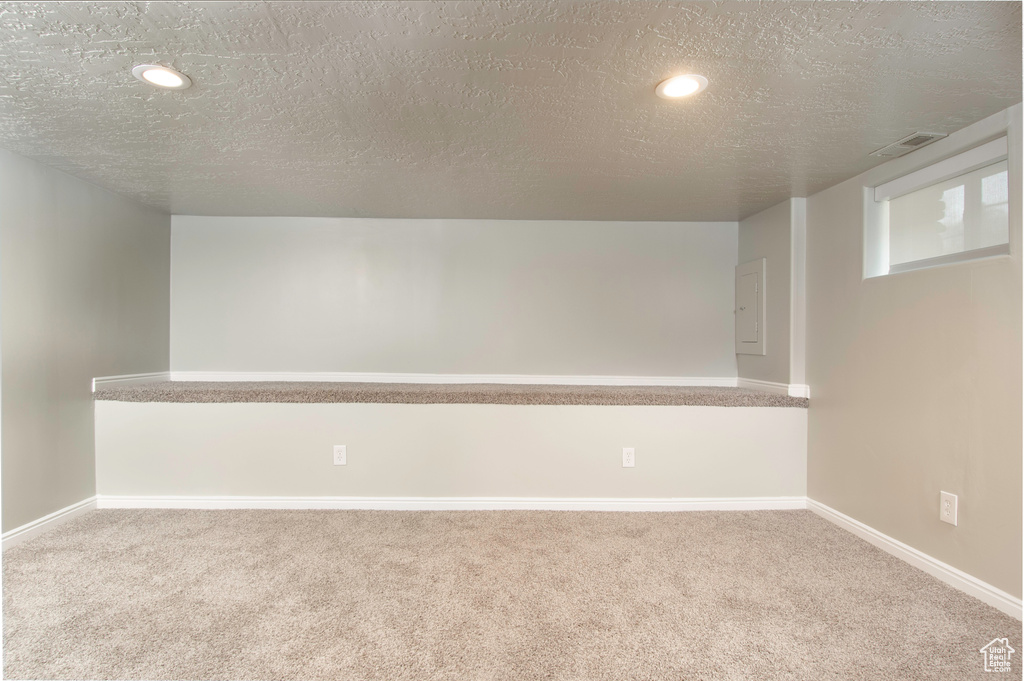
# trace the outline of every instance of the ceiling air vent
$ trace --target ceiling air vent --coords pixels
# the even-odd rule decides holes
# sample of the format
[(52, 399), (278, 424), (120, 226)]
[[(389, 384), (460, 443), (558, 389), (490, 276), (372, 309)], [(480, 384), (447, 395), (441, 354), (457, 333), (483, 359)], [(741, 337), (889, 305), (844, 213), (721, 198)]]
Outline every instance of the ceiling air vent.
[(947, 136), (940, 133), (916, 132), (873, 152), (869, 155), (878, 157), (891, 158), (901, 156), (914, 150), (918, 149)]

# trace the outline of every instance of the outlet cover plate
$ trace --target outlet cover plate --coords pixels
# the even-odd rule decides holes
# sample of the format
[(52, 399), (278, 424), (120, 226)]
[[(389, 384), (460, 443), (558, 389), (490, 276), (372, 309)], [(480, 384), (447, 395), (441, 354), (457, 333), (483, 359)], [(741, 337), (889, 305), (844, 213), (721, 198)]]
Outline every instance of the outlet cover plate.
[(622, 467), (635, 467), (635, 448), (631, 447), (625, 447), (622, 451)]
[(940, 494), (940, 520), (955, 526), (957, 526), (957, 504), (958, 500), (957, 495), (942, 491)]
[(346, 445), (334, 445), (333, 451), (334, 465), (339, 466), (347, 465), (347, 449)]

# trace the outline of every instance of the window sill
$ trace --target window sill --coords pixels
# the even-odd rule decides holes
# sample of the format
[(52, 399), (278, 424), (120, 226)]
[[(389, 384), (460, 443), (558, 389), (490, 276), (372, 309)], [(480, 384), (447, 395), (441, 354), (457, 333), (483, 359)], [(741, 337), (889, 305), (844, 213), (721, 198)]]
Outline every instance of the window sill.
[(920, 260), (890, 265), (888, 272), (879, 274), (868, 278), (873, 278), (932, 268), (990, 258), (1008, 256), (1010, 255), (1010, 244), (1001, 244), (994, 246)]

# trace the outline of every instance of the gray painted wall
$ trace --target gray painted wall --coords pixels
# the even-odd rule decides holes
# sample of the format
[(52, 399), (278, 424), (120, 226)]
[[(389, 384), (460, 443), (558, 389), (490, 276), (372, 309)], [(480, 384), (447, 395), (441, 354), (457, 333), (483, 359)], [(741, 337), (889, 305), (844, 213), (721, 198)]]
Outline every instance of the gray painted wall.
[(675, 223), (214, 217), (174, 216), (172, 220), (171, 366), (176, 371), (329, 371), (500, 374), (735, 377), (736, 367), (733, 351), (733, 274), (737, 250), (737, 223)]
[[(1020, 598), (1021, 593), (1022, 327), (1020, 105), (1005, 113), (983, 121), (930, 146), (808, 198), (807, 302), (808, 306), (807, 369), (812, 398), (809, 411), (808, 496)], [(863, 280), (864, 190), (939, 158), (963, 145), (972, 145), (998, 134), (1010, 123), (1011, 256)], [(959, 495), (960, 521), (958, 528), (938, 521), (940, 489)]]
[(162, 371), (168, 368), (170, 217), (12, 153), (0, 150), (0, 326), (2, 330), (2, 528), (7, 531), (96, 494), (91, 379), (95, 376)]
[(747, 218), (739, 223), (738, 251), (740, 264), (766, 257), (766, 282), (765, 355), (737, 354), (738, 377), (786, 384), (790, 384), (790, 363), (791, 227), (792, 199)]

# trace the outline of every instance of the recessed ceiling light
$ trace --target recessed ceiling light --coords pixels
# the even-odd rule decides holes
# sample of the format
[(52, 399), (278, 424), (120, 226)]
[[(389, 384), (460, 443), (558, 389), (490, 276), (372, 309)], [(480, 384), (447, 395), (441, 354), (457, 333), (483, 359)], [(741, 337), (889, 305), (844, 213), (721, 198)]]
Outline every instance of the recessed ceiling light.
[(656, 90), (656, 94), (660, 97), (666, 99), (677, 99), (695, 94), (704, 90), (708, 84), (708, 80), (704, 77), (700, 75), (691, 74), (673, 77), (665, 80), (658, 84)]
[(162, 88), (180, 90), (190, 87), (192, 83), (188, 76), (168, 67), (157, 65), (144, 64), (136, 66), (132, 69), (132, 74), (139, 80)]

